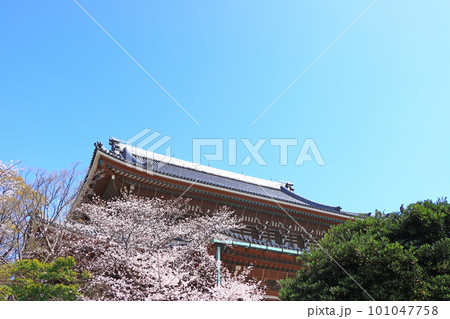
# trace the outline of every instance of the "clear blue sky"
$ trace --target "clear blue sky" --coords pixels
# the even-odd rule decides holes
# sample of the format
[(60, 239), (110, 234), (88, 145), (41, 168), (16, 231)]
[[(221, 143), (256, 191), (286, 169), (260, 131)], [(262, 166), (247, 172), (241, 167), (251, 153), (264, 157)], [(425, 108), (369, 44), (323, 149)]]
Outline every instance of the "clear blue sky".
[[(107, 144), (110, 136), (127, 139), (145, 127), (173, 137), (170, 143), (176, 158), (192, 160), (192, 138), (248, 138), (254, 143), (260, 138), (296, 138), (302, 143), (307, 138), (313, 138), (327, 164), (321, 167), (310, 161), (299, 167), (293, 164), (301, 146), (290, 148), (288, 166), (279, 166), (279, 150), (266, 142), (261, 152), (269, 165), (228, 166), (227, 161), (209, 163), (213, 166), (261, 178), (293, 181), (297, 193), (324, 204), (339, 205), (346, 211), (364, 212), (378, 210), (397, 211), (400, 205), (450, 195), (450, 1), (381, 0), (320, 59), (301, 80), (252, 127), (251, 123), (371, 4), (373, 0), (269, 1), (157, 1), (79, 0), (80, 4), (198, 120), (199, 127), (71, 0), (57, 1), (29, 1), (0, 1), (0, 73), (1, 141), (0, 161), (21, 160), (25, 166), (52, 170), (65, 168), (79, 160), (85, 168), (89, 164), (96, 140)], [(239, 143), (238, 162), (248, 155)]]

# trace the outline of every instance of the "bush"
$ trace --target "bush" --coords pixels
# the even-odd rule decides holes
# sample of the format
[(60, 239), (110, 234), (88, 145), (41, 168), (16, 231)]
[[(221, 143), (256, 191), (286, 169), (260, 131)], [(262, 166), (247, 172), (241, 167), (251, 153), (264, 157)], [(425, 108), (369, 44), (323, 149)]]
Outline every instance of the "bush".
[[(450, 251), (450, 205), (444, 198), (436, 202), (426, 201), (409, 205), (403, 212), (386, 216), (379, 213), (374, 217), (352, 220), (334, 227), (319, 241), (319, 245), (311, 249), (311, 253), (301, 258), (305, 268), (298, 272), (295, 278), (283, 280), (280, 295), (281, 300), (369, 300), (373, 299), (378, 300), (450, 300), (450, 267), (449, 263)], [(339, 267), (337, 263), (344, 268), (346, 273)]]
[(52, 300), (79, 300), (82, 296), (79, 290), (79, 284), (91, 277), (88, 272), (79, 273), (73, 270), (75, 266), (75, 262), (72, 257), (62, 258), (61, 257), (50, 263), (41, 262), (37, 260), (22, 260), (9, 264), (5, 265), (0, 268), (0, 300), (9, 300), (32, 301), (43, 300), (47, 301)]

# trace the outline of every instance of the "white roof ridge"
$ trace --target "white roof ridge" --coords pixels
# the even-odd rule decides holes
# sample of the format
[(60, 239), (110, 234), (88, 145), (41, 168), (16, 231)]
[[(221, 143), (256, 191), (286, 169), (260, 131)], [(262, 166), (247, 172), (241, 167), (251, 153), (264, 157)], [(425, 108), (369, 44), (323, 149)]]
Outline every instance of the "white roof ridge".
[(121, 152), (125, 147), (134, 155), (140, 156), (173, 165), (182, 167), (219, 176), (244, 182), (267, 187), (279, 190), (281, 186), (284, 186), (284, 184), (280, 182), (272, 181), (254, 177), (249, 176), (220, 169), (199, 164), (156, 153), (138, 148), (127, 144), (121, 141), (117, 144)]

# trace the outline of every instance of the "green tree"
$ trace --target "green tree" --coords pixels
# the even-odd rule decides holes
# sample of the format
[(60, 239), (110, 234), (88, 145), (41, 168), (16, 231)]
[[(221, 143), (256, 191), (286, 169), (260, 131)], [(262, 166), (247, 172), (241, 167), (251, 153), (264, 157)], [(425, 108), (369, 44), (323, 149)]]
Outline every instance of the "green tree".
[(41, 262), (37, 260), (22, 260), (9, 264), (5, 265), (0, 268), (0, 300), (15, 300), (26, 301), (30, 300), (34, 301), (41, 300), (79, 300), (82, 296), (79, 290), (79, 285), (89, 279), (90, 275), (86, 272), (80, 273), (74, 271), (75, 265), (75, 260), (71, 257), (63, 258), (61, 257), (50, 263)]
[[(388, 216), (377, 213), (375, 217), (353, 220), (334, 227), (312, 248), (310, 253), (300, 258), (305, 266), (294, 278), (283, 280), (280, 295), (281, 300), (371, 300), (371, 296), (376, 300), (450, 300), (450, 205), (446, 199), (440, 199), (435, 203), (429, 200), (409, 205), (402, 213), (393, 213)], [(347, 275), (337, 264), (338, 262), (348, 273)], [(354, 282), (360, 283), (361, 288)]]

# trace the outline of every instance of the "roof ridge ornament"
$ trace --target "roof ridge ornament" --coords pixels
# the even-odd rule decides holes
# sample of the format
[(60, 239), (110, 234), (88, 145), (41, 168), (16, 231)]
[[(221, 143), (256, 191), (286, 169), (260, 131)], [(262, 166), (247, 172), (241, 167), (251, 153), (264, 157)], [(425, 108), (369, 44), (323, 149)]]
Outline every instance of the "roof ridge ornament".
[(120, 152), (120, 148), (119, 143), (120, 145), (121, 141), (115, 138), (111, 137), (110, 136), (109, 143), (110, 147), (111, 145), (111, 151), (116, 154), (119, 154)]
[(283, 185), (284, 183), (284, 187), (289, 190), (293, 192), (294, 192), (294, 184), (291, 182), (283, 180), (279, 180)]
[(294, 183), (286, 183), (285, 186), (288, 190), (293, 191), (294, 191), (293, 184)]

